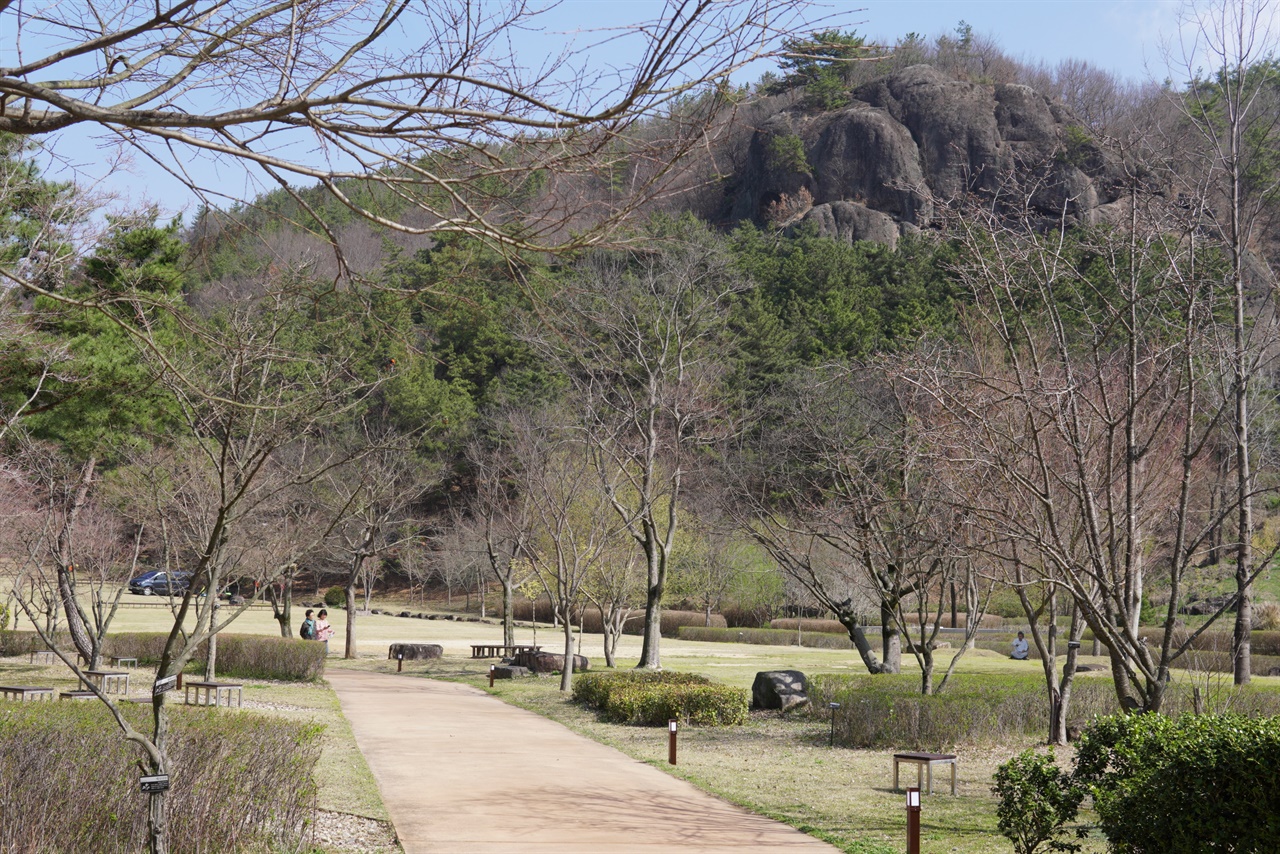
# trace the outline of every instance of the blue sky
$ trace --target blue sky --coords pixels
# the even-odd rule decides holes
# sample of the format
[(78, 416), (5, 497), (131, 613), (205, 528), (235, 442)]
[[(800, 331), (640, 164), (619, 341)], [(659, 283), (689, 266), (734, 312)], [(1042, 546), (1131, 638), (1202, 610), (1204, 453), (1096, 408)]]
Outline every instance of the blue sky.
[[(993, 37), (1005, 52), (1017, 58), (1054, 64), (1070, 56), (1082, 59), (1135, 81), (1165, 78), (1169, 71), (1160, 45), (1176, 35), (1182, 3), (1177, 0), (867, 0), (861, 3), (829, 2), (822, 7), (842, 29), (851, 29), (887, 44), (912, 31), (929, 38), (953, 32), (962, 19), (972, 26), (976, 33)], [(55, 143), (63, 163), (75, 163), (75, 180), (94, 185), (116, 197), (116, 207), (133, 208), (142, 203), (155, 203), (168, 213), (191, 212), (196, 202), (178, 181), (136, 156), (124, 163), (110, 163), (110, 151), (80, 130)], [(563, 0), (545, 20), (546, 33), (515, 41), (517, 56), (529, 56), (531, 65), (553, 45), (571, 36), (591, 44), (604, 38), (598, 31), (658, 15), (662, 7), (660, 0)], [(251, 196), (261, 184), (223, 164), (214, 179), (234, 195)], [(739, 75), (740, 82), (757, 78), (772, 65), (763, 63)], [(71, 175), (54, 160), (45, 167), (51, 177), (66, 179)], [(620, 58), (617, 44), (601, 55), (601, 62)]]

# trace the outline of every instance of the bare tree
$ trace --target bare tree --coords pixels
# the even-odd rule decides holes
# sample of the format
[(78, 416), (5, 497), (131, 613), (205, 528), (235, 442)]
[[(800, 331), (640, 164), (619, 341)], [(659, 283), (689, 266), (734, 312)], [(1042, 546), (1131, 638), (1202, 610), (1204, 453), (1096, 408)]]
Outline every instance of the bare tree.
[(1272, 296), (1277, 282), (1264, 258), (1277, 247), (1270, 235), (1280, 199), (1280, 170), (1273, 165), (1280, 150), (1280, 76), (1275, 59), (1280, 33), (1273, 29), (1277, 7), (1266, 0), (1214, 0), (1187, 6), (1189, 23), (1176, 66), (1189, 82), (1186, 90), (1167, 94), (1190, 128), (1197, 143), (1173, 178), (1196, 227), (1220, 243), (1228, 260), (1232, 319), (1224, 376), (1233, 406), (1230, 421), (1234, 480), (1236, 614), (1233, 651), (1235, 684), (1251, 681), (1252, 585), (1255, 567), (1253, 502), (1257, 450), (1253, 448), (1251, 401), (1265, 349), (1276, 329)]
[(564, 665), (561, 672), (560, 690), (569, 691), (574, 670), (573, 625), (589, 578), (626, 542), (626, 535), (597, 473), (592, 470), (598, 461), (574, 424), (563, 424), (562, 414), (546, 412), (534, 415), (516, 427), (512, 452), (521, 458), (522, 490), (530, 496), (532, 535), (528, 557), (520, 559), (529, 566), (551, 602), (564, 635)]
[(588, 410), (587, 435), (598, 459), (595, 468), (619, 518), (644, 556), (647, 576), (644, 637), (640, 661), (641, 668), (660, 668), (661, 610), (669, 564), (676, 542), (685, 478), (694, 465), (698, 445), (715, 437), (724, 416), (724, 400), (717, 386), (725, 364), (721, 356), (727, 330), (728, 299), (743, 286), (722, 246), (705, 233), (686, 234), (639, 255), (595, 255), (546, 303), (548, 327), (536, 341), (567, 375)]
[[(969, 434), (953, 438), (956, 455), (986, 466), (987, 497), (995, 503), (974, 502), (973, 513), (992, 533), (992, 540), (1010, 543), (1008, 557), (1021, 569), (1039, 568), (1034, 581), (1068, 590), (1081, 618), (1109, 649), (1117, 695), (1126, 708), (1158, 711), (1163, 705), (1171, 666), (1223, 611), (1187, 638), (1175, 633), (1185, 574), (1204, 555), (1211, 527), (1235, 509), (1231, 504), (1208, 514), (1198, 492), (1216, 468), (1209, 464), (1211, 437), (1230, 410), (1206, 394), (1205, 365), (1212, 362), (1217, 291), (1196, 243), (1178, 232), (1179, 219), (1134, 183), (1128, 201), (1129, 219), (1124, 228), (1038, 233), (968, 208), (955, 221), (955, 233), (966, 249), (956, 274), (971, 289), (974, 305), (964, 318), (969, 352), (951, 352), (920, 366), (916, 380), (950, 413), (954, 427)], [(1139, 631), (1144, 595), (1153, 570), (1170, 593), (1159, 643), (1149, 645)]]
[[(30, 137), (96, 130), (166, 169), (208, 199), (229, 198), (219, 186), (202, 186), (188, 162), (195, 154), (252, 165), (285, 190), (307, 181), (320, 181), (340, 203), (380, 226), (414, 234), (458, 231), (507, 244), (576, 246), (596, 240), (644, 200), (663, 192), (680, 154), (698, 143), (719, 109), (678, 111), (681, 99), (775, 49), (780, 36), (806, 25), (799, 0), (694, 0), (669, 4), (654, 21), (555, 40), (541, 10), (521, 0), (499, 3), (306, 0), (268, 3), (228, 0), (158, 4), (120, 0), (71, 6), (51, 1), (0, 6), (0, 28), (9, 64), (0, 68), (0, 132)], [(627, 195), (593, 212), (592, 222), (579, 221), (584, 176), (619, 162), (628, 166)], [(517, 199), (540, 196), (541, 225), (516, 231), (503, 225)], [(636, 132), (640, 119), (667, 113), (660, 139)], [(518, 35), (535, 44), (536, 60), (514, 54)], [(315, 158), (304, 163), (293, 151), (307, 151)], [(572, 222), (582, 230), (571, 235), (563, 229)]]
[(414, 436), (372, 432), (367, 427), (348, 437), (339, 455), (352, 460), (350, 464), (329, 469), (318, 492), (325, 512), (332, 520), (325, 533), (325, 546), (342, 567), (346, 612), (345, 658), (355, 658), (357, 653), (356, 624), (356, 586), (364, 576), (368, 562), (422, 538), (421, 524), (414, 516), (415, 506), (429, 488), (438, 482), (438, 474), (416, 457)]
[[(745, 529), (789, 575), (844, 624), (867, 669), (873, 673), (898, 673), (901, 667), (902, 635), (919, 632), (908, 647), (921, 667), (924, 694), (943, 689), (968, 643), (957, 649), (940, 684), (933, 686), (934, 650), (941, 627), (945, 595), (952, 583), (961, 583), (971, 604), (967, 632), (975, 632), (986, 602), (965, 533), (968, 520), (949, 493), (941, 457), (929, 447), (930, 415), (920, 409), (924, 399), (909, 383), (879, 369), (852, 369), (833, 365), (797, 377), (793, 388), (779, 396), (743, 459), (744, 474), (728, 507)], [(873, 650), (865, 631), (865, 617), (857, 592), (871, 599), (881, 632), (881, 660)]]

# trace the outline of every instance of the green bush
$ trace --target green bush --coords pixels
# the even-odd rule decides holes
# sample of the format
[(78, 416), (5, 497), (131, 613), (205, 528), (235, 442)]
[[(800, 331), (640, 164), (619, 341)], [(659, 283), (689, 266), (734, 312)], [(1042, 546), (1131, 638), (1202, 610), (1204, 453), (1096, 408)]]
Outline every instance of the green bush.
[[(287, 681), (311, 681), (323, 677), (325, 661), (325, 645), (311, 641), (269, 636), (224, 633), (218, 635), (217, 675), (236, 678), (254, 678)], [(104, 643), (104, 650), (108, 656), (137, 658), (140, 665), (156, 665), (160, 661), (167, 638), (165, 633), (130, 632), (108, 635)], [(197, 653), (188, 669), (193, 672), (203, 672), (203, 662), (207, 660), (207, 643)]]
[(0, 603), (0, 631), (6, 630), (9, 624), (10, 618), (10, 612), (8, 606)]
[[(924, 696), (919, 693), (919, 677), (913, 674), (891, 675), (852, 675), (818, 674), (810, 678), (810, 696), (816, 709), (835, 701), (841, 704), (834, 721), (834, 738), (846, 747), (927, 750), (948, 750), (959, 744), (1003, 744), (1009, 741), (1044, 737), (1048, 730), (1048, 701), (1043, 679), (1037, 673), (1020, 676), (965, 674), (954, 676), (942, 694)], [(1079, 679), (1074, 682), (1068, 720), (1080, 721), (1117, 710), (1110, 680)]]
[[(99, 703), (0, 703), (4, 710), (0, 717), (0, 851), (133, 852), (147, 850), (146, 799), (138, 794), (138, 748), (124, 741), (108, 710)], [(320, 753), (320, 727), (307, 723), (243, 712), (231, 715), (208, 709), (173, 707), (170, 712), (169, 744), (171, 787), (167, 796), (171, 851), (303, 851), (314, 815), (316, 792), (313, 771)], [(147, 731), (150, 708), (125, 703), (121, 710), (137, 728)]]
[(345, 589), (340, 586), (331, 586), (325, 593), (323, 599), (326, 606), (330, 608), (339, 608), (345, 605), (346, 599)]
[[(794, 629), (786, 630), (763, 628), (706, 628), (699, 626), (681, 626), (678, 631), (678, 637), (683, 640), (730, 643), (734, 642), (765, 645), (797, 646), (797, 633)], [(846, 633), (841, 635), (806, 631), (801, 632), (800, 645), (809, 648), (842, 649), (852, 649), (852, 643)]]
[(617, 673), (588, 673), (576, 679), (573, 686), (573, 700), (601, 711), (605, 719), (619, 723), (647, 726), (662, 726), (673, 718), (694, 725), (740, 725), (747, 720), (748, 694), (745, 690), (714, 684), (707, 678), (694, 674), (669, 672), (628, 671)]
[(1280, 835), (1280, 776), (1274, 770), (1280, 766), (1280, 717), (1252, 718), (1236, 715), (1183, 715), (1176, 718), (1153, 714), (1111, 717), (1095, 721), (1081, 737), (1073, 777), (1092, 794), (1101, 827), (1113, 851), (1146, 854), (1192, 854), (1215, 851), (1249, 854), (1274, 851)]
[(1000, 766), (995, 773), (993, 791), (999, 799), (997, 807), (998, 827), (1001, 833), (1012, 842), (1016, 854), (1037, 854), (1042, 851), (1078, 851), (1081, 846), (1062, 837), (1066, 823), (1075, 820), (1085, 791), (1057, 766), (1052, 749), (1046, 755), (1028, 749)]
[(324, 644), (300, 639), (223, 633), (218, 635), (217, 672), (219, 676), (295, 681), (312, 681), (323, 677), (326, 657)]
[(0, 630), (0, 656), (10, 656), (25, 655), (35, 650), (44, 648), (44, 644), (35, 631), (23, 630)]
[(169, 634), (162, 632), (122, 632), (108, 635), (104, 641), (103, 648), (106, 655), (113, 657), (129, 657), (136, 658), (139, 665), (155, 665), (160, 662)]

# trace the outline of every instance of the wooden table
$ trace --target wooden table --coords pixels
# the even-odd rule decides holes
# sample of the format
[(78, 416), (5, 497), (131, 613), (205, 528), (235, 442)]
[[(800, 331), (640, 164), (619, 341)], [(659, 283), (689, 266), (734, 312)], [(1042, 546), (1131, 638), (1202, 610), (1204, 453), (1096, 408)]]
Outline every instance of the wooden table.
[(91, 700), (96, 699), (97, 695), (93, 691), (85, 690), (73, 690), (71, 691), (64, 691), (59, 693), (59, 700)]
[(517, 654), (531, 652), (535, 653), (540, 651), (541, 646), (525, 645), (479, 644), (471, 645), (473, 659), (500, 657), (511, 657)]
[(30, 699), (37, 700), (42, 699), (52, 701), (55, 689), (51, 688), (32, 686), (0, 686), (0, 693), (7, 699), (26, 700)]
[(30, 654), (30, 663), (36, 663), (37, 659), (43, 664), (54, 664), (54, 653), (50, 650), (33, 650)]
[(231, 700), (234, 692), (237, 708), (242, 707), (242, 685), (237, 683), (198, 681), (188, 681), (184, 683), (185, 695), (185, 702), (190, 705), (210, 705), (219, 706), (223, 705), (222, 698), (225, 693), (227, 707), (231, 706)]
[(893, 788), (896, 792), (899, 788), (899, 767), (901, 762), (916, 764), (918, 777), (918, 788), (925, 790), (924, 777), (927, 769), (927, 792), (931, 794), (932, 790), (933, 766), (938, 765), (949, 765), (951, 770), (951, 793), (954, 797), (957, 793), (956, 754), (945, 754), (905, 752), (893, 754), (893, 771), (894, 777)]
[(137, 657), (111, 657), (112, 662), (116, 667), (126, 666), (133, 670), (137, 665)]
[(129, 672), (123, 671), (88, 670), (84, 672), (85, 676), (104, 693), (120, 693), (125, 695), (129, 694)]

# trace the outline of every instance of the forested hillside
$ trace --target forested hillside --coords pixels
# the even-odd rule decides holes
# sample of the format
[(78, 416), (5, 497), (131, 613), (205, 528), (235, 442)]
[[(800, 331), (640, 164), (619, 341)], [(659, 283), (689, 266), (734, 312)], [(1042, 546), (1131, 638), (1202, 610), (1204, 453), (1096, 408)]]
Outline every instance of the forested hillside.
[[(358, 593), (380, 584), (422, 590), (501, 588), (508, 629), (516, 598), (548, 599), (566, 632), (584, 609), (597, 613), (608, 640), (643, 613), (643, 667), (660, 667), (661, 611), (672, 603), (746, 624), (809, 608), (840, 621), (870, 672), (898, 672), (905, 652), (919, 662), (924, 693), (940, 690), (990, 608), (1025, 624), (1047, 667), (1047, 688), (1066, 706), (1079, 643), (1088, 630), (1110, 652), (1117, 693), (1128, 707), (1157, 710), (1197, 627), (1234, 623), (1231, 659), (1237, 682), (1249, 680), (1251, 633), (1280, 542), (1275, 503), (1273, 240), (1280, 84), (1271, 54), (1251, 55), (1163, 88), (1131, 88), (1088, 66), (1026, 67), (961, 27), (953, 37), (874, 48), (850, 31), (793, 37), (776, 74), (742, 88), (708, 84), (663, 105), (570, 176), (508, 168), (476, 190), (490, 202), (486, 229), (429, 229), (394, 183), (350, 177), (328, 186), (288, 187), (224, 210), (206, 207), (185, 227), (146, 211), (118, 218), (91, 248), (76, 244), (77, 190), (43, 181), (18, 137), (3, 136), (0, 261), (31, 284), (6, 290), (0, 392), (4, 415), (3, 560), (52, 602), (65, 599), (71, 577), (105, 594), (140, 566), (196, 567), (214, 587), (239, 576), (259, 581), (288, 633), (294, 584), (343, 587), (353, 656)], [(606, 233), (575, 241), (592, 221), (662, 170), (665, 184)], [(652, 146), (693, 121), (706, 133), (659, 170)], [(935, 662), (937, 641), (967, 614), (956, 655)], [(522, 157), (516, 136), (484, 152), (509, 167)], [(425, 157), (386, 170), (448, 170), (451, 159)]]

